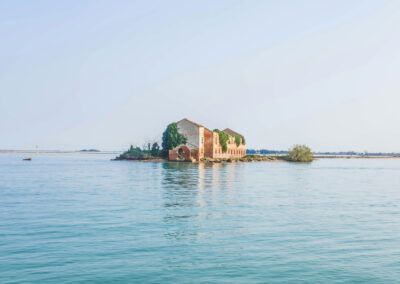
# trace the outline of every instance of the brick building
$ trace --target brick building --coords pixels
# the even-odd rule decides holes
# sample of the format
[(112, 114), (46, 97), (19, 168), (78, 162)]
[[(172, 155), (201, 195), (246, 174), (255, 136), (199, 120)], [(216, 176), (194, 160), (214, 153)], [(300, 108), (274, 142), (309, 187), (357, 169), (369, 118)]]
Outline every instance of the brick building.
[[(195, 160), (199, 160), (203, 158), (211, 158), (215, 159), (218, 158), (222, 159), (235, 158), (239, 158), (246, 155), (246, 145), (243, 143), (244, 139), (242, 135), (228, 128), (223, 131), (230, 136), (227, 142), (227, 148), (226, 152), (223, 151), (219, 139), (219, 134), (210, 130), (203, 126), (187, 119), (181, 119), (177, 124), (179, 132), (187, 137), (187, 143), (184, 145), (180, 145), (174, 149), (169, 151), (169, 160), (185, 160), (190, 161)], [(240, 142), (239, 147), (235, 141), (235, 136), (240, 136)]]

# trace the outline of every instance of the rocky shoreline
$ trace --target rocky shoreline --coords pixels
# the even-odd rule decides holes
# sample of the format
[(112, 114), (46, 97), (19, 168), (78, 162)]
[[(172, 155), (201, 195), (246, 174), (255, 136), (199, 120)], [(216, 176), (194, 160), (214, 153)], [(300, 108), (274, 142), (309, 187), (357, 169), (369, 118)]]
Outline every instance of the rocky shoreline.
[[(224, 163), (245, 162), (276, 162), (289, 161), (287, 156), (268, 156), (252, 155), (248, 155), (241, 158), (216, 159), (208, 158), (204, 158), (199, 161), (192, 161), (191, 163)], [(329, 156), (323, 155), (325, 156), (314, 156), (315, 159), (391, 159), (400, 158), (400, 156)], [(183, 162), (190, 163), (189, 161), (174, 160), (170, 160), (162, 158), (122, 158), (118, 157), (111, 160), (120, 161), (124, 161), (147, 162)]]
[[(282, 156), (264, 156), (252, 155), (248, 155), (241, 158), (216, 159), (208, 158), (204, 158), (199, 161), (192, 161), (192, 163), (224, 163), (245, 162), (272, 162), (287, 161), (287, 158)], [(125, 161), (148, 162), (190, 162), (191, 161), (171, 160), (160, 158), (124, 158), (118, 157), (112, 160), (121, 161)]]

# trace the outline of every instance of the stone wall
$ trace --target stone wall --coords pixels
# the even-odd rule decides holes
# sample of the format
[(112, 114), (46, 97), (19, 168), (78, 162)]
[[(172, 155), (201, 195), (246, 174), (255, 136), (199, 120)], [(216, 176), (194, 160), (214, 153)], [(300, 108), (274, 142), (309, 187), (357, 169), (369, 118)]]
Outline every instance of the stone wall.
[(169, 150), (169, 160), (175, 160), (179, 161), (180, 160), (187, 161), (191, 161), (191, 156), (192, 158), (191, 151), (186, 145), (181, 145), (171, 150)]

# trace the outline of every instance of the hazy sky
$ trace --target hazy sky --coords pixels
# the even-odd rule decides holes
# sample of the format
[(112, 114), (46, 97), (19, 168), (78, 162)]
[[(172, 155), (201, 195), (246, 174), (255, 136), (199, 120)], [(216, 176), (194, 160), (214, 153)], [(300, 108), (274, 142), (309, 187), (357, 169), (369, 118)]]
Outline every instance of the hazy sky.
[(144, 141), (158, 139), (168, 123), (186, 117), (213, 129), (229, 127), (245, 135), (249, 148), (285, 149), (296, 143), (307, 143), (313, 150), (400, 151), (400, 1), (369, 0), (299, 1), (115, 1), (29, 1), (1, 0), (0, 6), (0, 149), (55, 149), (72, 150), (86, 148), (96, 148), (104, 150), (122, 150), (132, 144), (142, 145)]

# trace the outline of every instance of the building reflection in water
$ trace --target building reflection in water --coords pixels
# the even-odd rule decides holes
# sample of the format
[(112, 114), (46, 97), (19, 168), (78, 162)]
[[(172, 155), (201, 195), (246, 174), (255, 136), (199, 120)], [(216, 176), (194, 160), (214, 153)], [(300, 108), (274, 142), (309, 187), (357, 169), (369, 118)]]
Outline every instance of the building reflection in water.
[(185, 237), (198, 237), (204, 234), (213, 233), (202, 231), (206, 223), (208, 230), (223, 216), (234, 214), (234, 212), (230, 212), (230, 205), (241, 201), (237, 193), (244, 183), (242, 171), (243, 169), (243, 164), (236, 163), (222, 164), (218, 163), (210, 164), (201, 163), (197, 164), (182, 162), (170, 162), (163, 164), (161, 182), (163, 205), (164, 203), (164, 215), (163, 219), (166, 225), (166, 237), (174, 239), (179, 239)]

